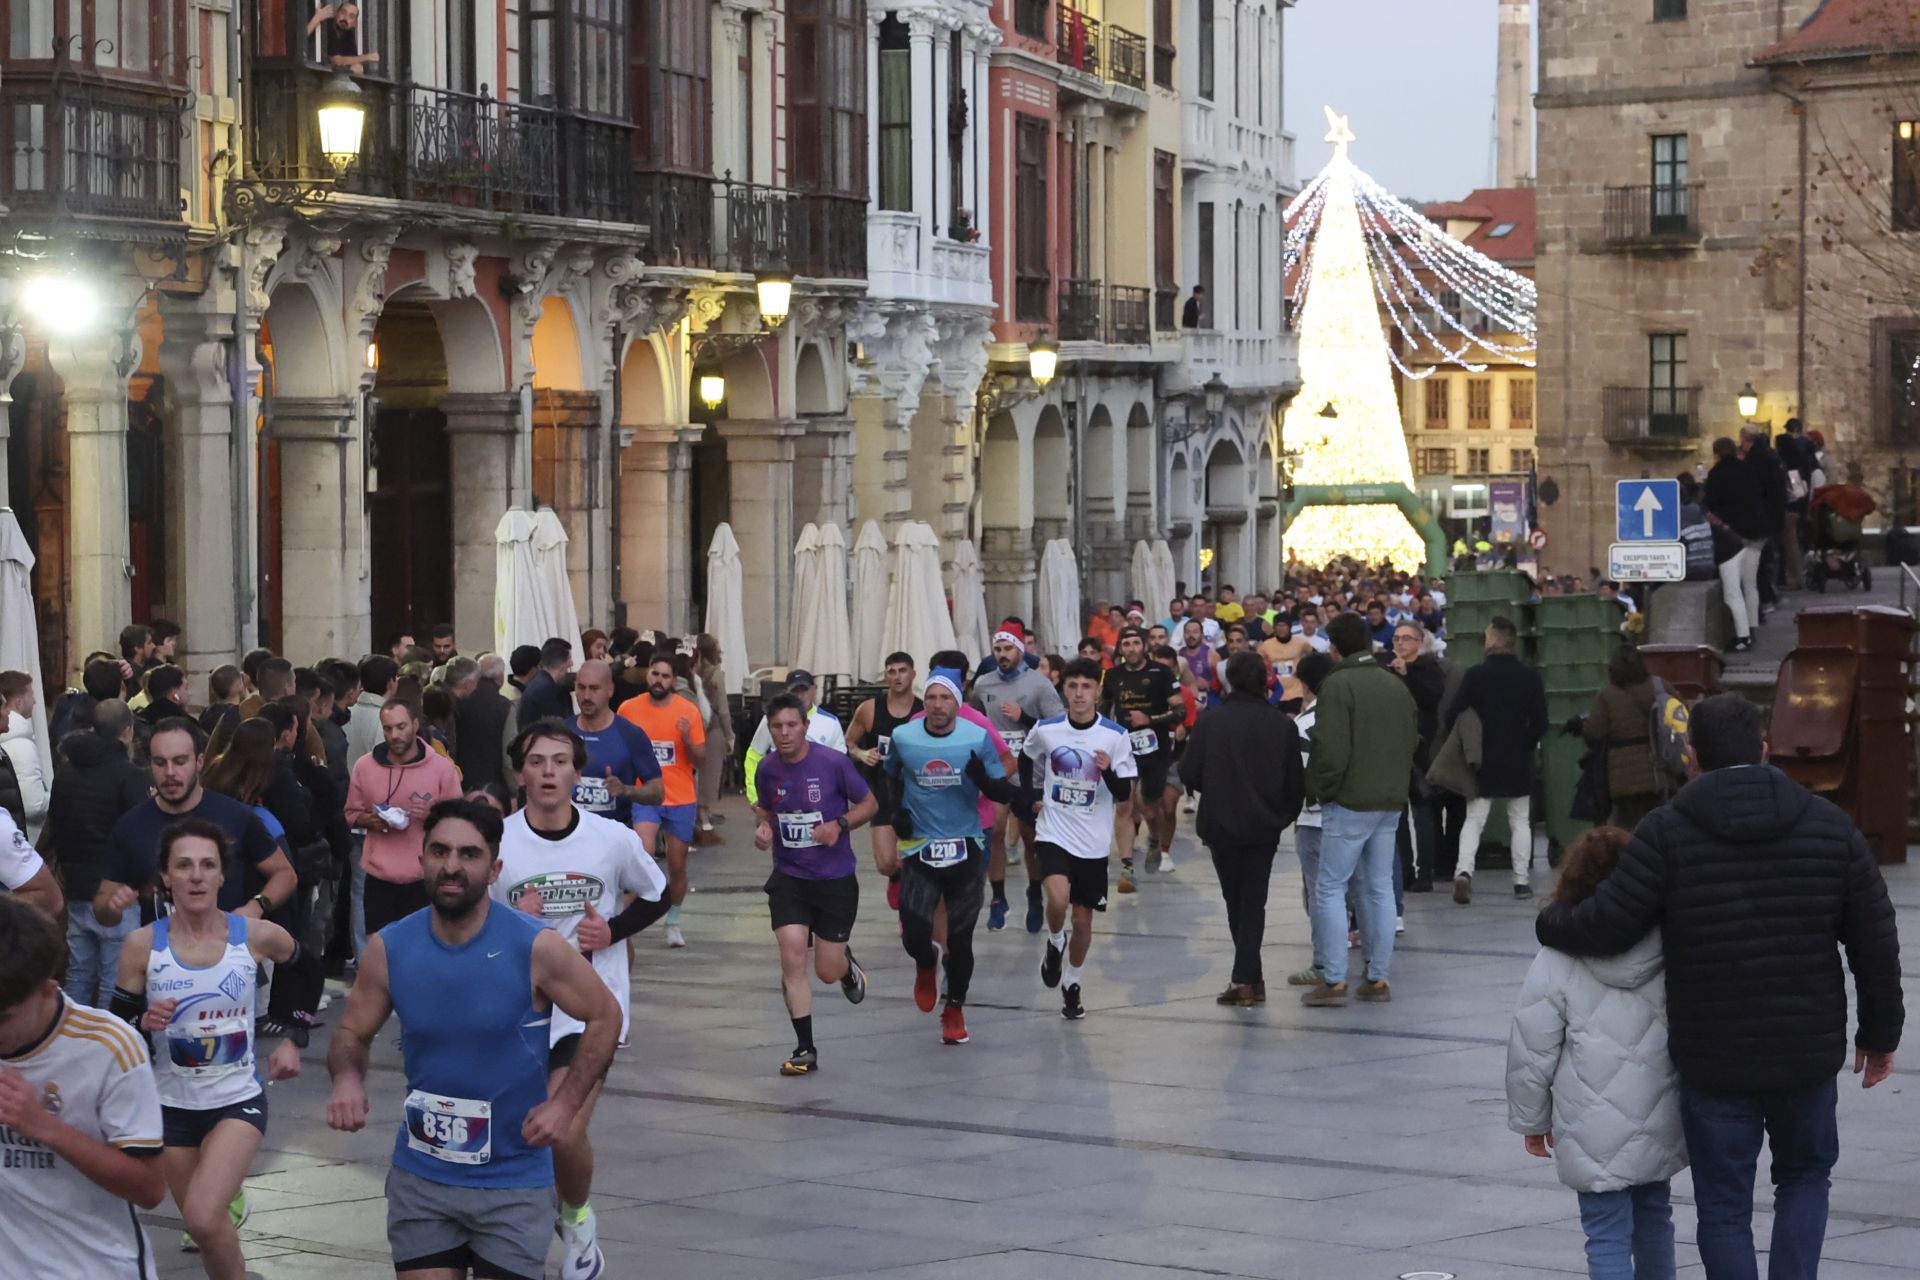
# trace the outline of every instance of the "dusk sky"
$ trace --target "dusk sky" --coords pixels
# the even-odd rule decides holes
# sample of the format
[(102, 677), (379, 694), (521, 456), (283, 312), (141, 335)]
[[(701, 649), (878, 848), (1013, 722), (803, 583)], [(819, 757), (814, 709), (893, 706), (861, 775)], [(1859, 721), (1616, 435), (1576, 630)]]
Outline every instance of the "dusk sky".
[(1421, 201), (1455, 199), (1490, 183), (1498, 0), (1301, 0), (1284, 16), (1284, 120), (1297, 139), (1297, 175), (1303, 183), (1322, 167), (1329, 154), (1322, 105), (1330, 105), (1349, 116), (1357, 140), (1351, 151), (1356, 164), (1401, 197)]

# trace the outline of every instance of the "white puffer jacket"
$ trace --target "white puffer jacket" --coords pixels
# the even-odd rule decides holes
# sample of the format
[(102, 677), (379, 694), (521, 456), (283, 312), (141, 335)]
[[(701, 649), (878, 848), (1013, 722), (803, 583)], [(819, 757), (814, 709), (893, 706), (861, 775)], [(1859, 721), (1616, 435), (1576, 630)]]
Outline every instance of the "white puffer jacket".
[(1552, 949), (1542, 949), (1528, 973), (1517, 1006), (1508, 1048), (1506, 1080), (1510, 1128), (1521, 1134), (1553, 1133), (1557, 1173), (1564, 1184), (1580, 1192), (1607, 1192), (1670, 1178), (1688, 1164), (1680, 1118), (1677, 1077), (1669, 1055), (1661, 934), (1656, 930), (1620, 956), (1580, 959)]
[(30, 840), (37, 840), (50, 800), (50, 776), (41, 757), (33, 732), (33, 721), (17, 712), (4, 712), (5, 724), (0, 727), (0, 750), (4, 750), (12, 764), (18, 780), (27, 822), (27, 833)]

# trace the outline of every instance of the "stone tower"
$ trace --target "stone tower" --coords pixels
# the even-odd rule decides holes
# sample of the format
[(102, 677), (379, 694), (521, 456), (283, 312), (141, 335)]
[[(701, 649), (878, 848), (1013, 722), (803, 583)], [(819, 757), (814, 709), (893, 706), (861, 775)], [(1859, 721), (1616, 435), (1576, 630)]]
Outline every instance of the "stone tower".
[(1496, 121), (1496, 185), (1500, 187), (1531, 186), (1534, 180), (1534, 117), (1532, 97), (1532, 0), (1498, 0), (1498, 51)]

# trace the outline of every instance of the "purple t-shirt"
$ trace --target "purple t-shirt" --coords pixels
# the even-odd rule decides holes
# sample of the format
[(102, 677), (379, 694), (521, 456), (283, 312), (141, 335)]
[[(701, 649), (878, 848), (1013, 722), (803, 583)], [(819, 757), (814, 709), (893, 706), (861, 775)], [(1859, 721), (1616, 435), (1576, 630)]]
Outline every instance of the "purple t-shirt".
[(849, 757), (841, 752), (810, 743), (802, 761), (789, 765), (776, 751), (760, 759), (756, 781), (760, 806), (773, 814), (773, 852), (776, 870), (802, 879), (835, 879), (855, 874), (856, 860), (848, 834), (843, 830), (836, 844), (822, 847), (813, 843), (813, 828), (822, 822), (839, 820), (871, 793)]

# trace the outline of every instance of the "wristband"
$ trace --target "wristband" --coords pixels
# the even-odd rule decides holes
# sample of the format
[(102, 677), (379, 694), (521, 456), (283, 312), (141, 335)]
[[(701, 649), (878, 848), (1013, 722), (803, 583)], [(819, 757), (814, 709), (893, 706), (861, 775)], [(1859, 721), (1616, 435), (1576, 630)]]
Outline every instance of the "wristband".
[(269, 914), (275, 909), (274, 905), (263, 892), (255, 895), (252, 900), (260, 907), (263, 917)]

